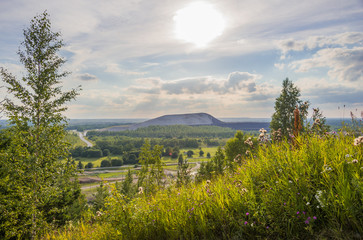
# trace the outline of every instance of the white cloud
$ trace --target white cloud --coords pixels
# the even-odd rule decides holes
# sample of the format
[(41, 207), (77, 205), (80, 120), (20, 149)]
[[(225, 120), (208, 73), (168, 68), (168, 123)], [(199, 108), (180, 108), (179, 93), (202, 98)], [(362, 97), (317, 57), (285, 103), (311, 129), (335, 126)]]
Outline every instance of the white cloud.
[(328, 48), (320, 50), (310, 58), (296, 61), (293, 62), (289, 65), (298, 72), (304, 72), (308, 71), (313, 68), (326, 67), (330, 69), (328, 73), (331, 78), (338, 79), (339, 81), (358, 82), (363, 82), (363, 47), (355, 47), (351, 49), (343, 48)]
[(208, 93), (223, 94), (240, 92), (250, 93), (256, 91), (256, 85), (255, 81), (261, 77), (260, 75), (247, 73), (248, 72), (234, 72), (230, 73), (227, 79), (219, 79), (208, 76), (191, 78), (182, 79), (171, 81), (162, 81), (160, 88), (168, 94), (201, 94)]
[(276, 42), (277, 47), (281, 50), (283, 55), (284, 55), (290, 51), (302, 51), (305, 49), (309, 49), (311, 50), (316, 48), (344, 46), (354, 44), (358, 44), (363, 45), (363, 32), (344, 32), (346, 33), (341, 33), (333, 35), (327, 36), (311, 36), (303, 40), (296, 40), (291, 38), (282, 40)]

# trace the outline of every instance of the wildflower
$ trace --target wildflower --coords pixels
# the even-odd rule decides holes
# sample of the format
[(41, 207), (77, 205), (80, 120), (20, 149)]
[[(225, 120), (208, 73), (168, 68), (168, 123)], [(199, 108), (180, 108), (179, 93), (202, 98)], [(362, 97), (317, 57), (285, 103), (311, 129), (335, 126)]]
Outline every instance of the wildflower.
[(345, 157), (348, 158), (351, 156), (348, 154), (346, 154)]
[(97, 211), (96, 214), (98, 217), (102, 216), (104, 214), (100, 211)]
[(250, 155), (251, 153), (248, 149), (245, 153), (246, 155)]
[(253, 146), (253, 143), (251, 137), (248, 138), (248, 139), (243, 142), (251, 147)]
[(306, 205), (310, 205), (310, 202), (307, 202)]
[(261, 133), (268, 133), (266, 132), (268, 131), (263, 128), (262, 128), (258, 131)]
[(267, 226), (266, 229), (269, 229), (269, 226)]
[(358, 161), (359, 160), (355, 159), (351, 162), (354, 163), (358, 163)]
[(307, 220), (306, 219), (305, 224), (309, 224), (309, 221)]
[(246, 215), (248, 216), (249, 214), (247, 211)]
[(361, 144), (362, 142), (363, 144), (363, 136), (359, 136), (358, 138), (354, 139), (354, 144), (353, 142), (354, 146), (357, 146)]
[(212, 181), (208, 180), (206, 182), (207, 185), (211, 184), (211, 182)]
[(249, 223), (246, 221), (243, 223), (246, 225)]
[(314, 124), (316, 125), (320, 125), (320, 119), (315, 119)]
[(139, 187), (138, 190), (138, 194), (143, 194), (144, 190), (143, 192), (143, 187)]
[(300, 213), (298, 210), (297, 215)]
[(315, 216), (312, 218), (315, 220), (318, 218)]

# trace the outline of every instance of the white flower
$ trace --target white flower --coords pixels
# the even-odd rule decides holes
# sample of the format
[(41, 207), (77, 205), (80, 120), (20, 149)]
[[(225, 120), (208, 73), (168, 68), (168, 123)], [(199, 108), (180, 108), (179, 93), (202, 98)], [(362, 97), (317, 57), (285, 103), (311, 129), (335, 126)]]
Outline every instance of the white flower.
[(307, 202), (306, 205), (310, 205), (310, 202)]

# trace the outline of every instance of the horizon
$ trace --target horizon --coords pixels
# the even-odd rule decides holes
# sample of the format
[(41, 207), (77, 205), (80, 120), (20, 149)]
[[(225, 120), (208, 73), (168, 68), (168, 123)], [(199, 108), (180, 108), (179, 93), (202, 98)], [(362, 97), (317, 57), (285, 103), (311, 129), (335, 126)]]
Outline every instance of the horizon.
[[(229, 116), (224, 118), (271, 118), (274, 111), (274, 103), (282, 88), (282, 81), (287, 77), (300, 89), (301, 101), (311, 101), (310, 116), (313, 108), (319, 107), (326, 118), (348, 118), (351, 111), (360, 118), (363, 106), (363, 2), (358, 0), (333, 0), (309, 1), (285, 0), (256, 2), (251, 0), (241, 2), (237, 0), (226, 1), (218, 0), (165, 2), (160, 0), (129, 2), (114, 0), (103, 2), (92, 0), (71, 1), (5, 0), (0, 2), (0, 67), (7, 69), (19, 79), (23, 76), (24, 70), (16, 53), (23, 38), (23, 29), (28, 27), (31, 19), (45, 10), (49, 13), (53, 32), (62, 32), (62, 38), (67, 45), (59, 52), (67, 61), (62, 69), (73, 73), (62, 80), (64, 89), (70, 89), (82, 84), (82, 90), (76, 100), (70, 103), (65, 114), (69, 119), (99, 119), (152, 118), (176, 112), (207, 112), (214, 116)], [(0, 95), (8, 97), (6, 90), (1, 88)]]

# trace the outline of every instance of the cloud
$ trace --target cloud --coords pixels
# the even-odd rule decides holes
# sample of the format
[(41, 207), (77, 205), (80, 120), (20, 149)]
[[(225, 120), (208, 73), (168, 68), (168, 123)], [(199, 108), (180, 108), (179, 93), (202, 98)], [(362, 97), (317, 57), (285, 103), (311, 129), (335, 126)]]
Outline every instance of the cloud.
[(83, 73), (85, 74), (80, 74), (76, 75), (76, 78), (81, 80), (84, 81), (96, 81), (99, 79), (96, 76), (88, 73)]
[(164, 91), (168, 94), (200, 94), (211, 93), (220, 94), (235, 93), (240, 91), (248, 93), (255, 92), (256, 90), (256, 85), (255, 81), (261, 77), (260, 75), (247, 73), (248, 72), (234, 72), (230, 73), (227, 79), (219, 79), (208, 76), (189, 78), (182, 79), (171, 81), (160, 81), (160, 89)]
[(277, 47), (282, 51), (283, 55), (290, 51), (302, 51), (306, 49), (312, 50), (316, 48), (331, 47), (336, 47), (349, 45), (356, 44), (363, 44), (363, 32), (346, 32), (338, 34), (327, 36), (311, 36), (303, 40), (288, 39), (280, 40), (276, 42)]
[(260, 76), (258, 75), (252, 74), (245, 72), (234, 72), (229, 74), (227, 81), (225, 83), (225, 87), (228, 89), (238, 90), (245, 89), (250, 93), (256, 91), (256, 82), (255, 84), (256, 79), (260, 78)]
[(351, 49), (343, 48), (328, 48), (320, 50), (310, 58), (305, 59), (292, 62), (289, 66), (297, 72), (306, 72), (313, 68), (317, 68), (326, 67), (330, 69), (328, 72), (329, 76), (332, 78), (338, 79), (339, 81), (358, 82), (363, 82), (363, 47), (355, 47)]

